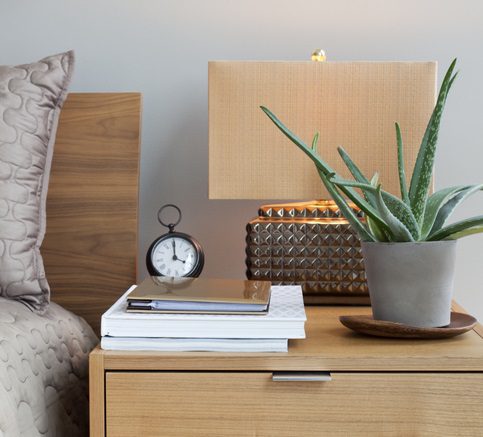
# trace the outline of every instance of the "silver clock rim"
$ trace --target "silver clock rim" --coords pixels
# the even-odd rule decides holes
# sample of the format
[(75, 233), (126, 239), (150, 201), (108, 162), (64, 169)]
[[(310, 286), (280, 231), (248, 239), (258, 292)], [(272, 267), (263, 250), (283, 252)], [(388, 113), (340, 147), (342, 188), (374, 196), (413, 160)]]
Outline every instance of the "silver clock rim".
[(159, 244), (169, 239), (176, 238), (181, 238), (191, 245), (195, 249), (196, 259), (193, 268), (181, 277), (198, 277), (203, 269), (204, 263), (204, 252), (199, 242), (190, 235), (178, 232), (170, 232), (165, 234), (154, 240), (147, 252), (146, 263), (149, 273), (153, 276), (161, 276), (166, 277), (166, 275), (162, 274), (155, 266), (153, 258), (154, 253)]

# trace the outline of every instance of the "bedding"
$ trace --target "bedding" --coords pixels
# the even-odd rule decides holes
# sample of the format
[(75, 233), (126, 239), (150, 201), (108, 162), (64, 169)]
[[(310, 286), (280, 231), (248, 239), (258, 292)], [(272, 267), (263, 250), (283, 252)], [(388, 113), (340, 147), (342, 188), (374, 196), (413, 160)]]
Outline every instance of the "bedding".
[(74, 61), (73, 52), (67, 52), (45, 58), (38, 62), (16, 66), (0, 66), (0, 296), (12, 299), (20, 300), (31, 308), (40, 312), (45, 311), (49, 301), (49, 287), (45, 274), (40, 249), (45, 232), (46, 224), (45, 213), (48, 182), (59, 114), (67, 93), (67, 87), (71, 78)]
[(0, 297), (0, 437), (66, 437), (88, 436), (88, 397), (87, 390), (88, 354), (98, 341), (90, 326), (82, 319), (52, 302), (42, 315), (33, 312), (22, 303)]

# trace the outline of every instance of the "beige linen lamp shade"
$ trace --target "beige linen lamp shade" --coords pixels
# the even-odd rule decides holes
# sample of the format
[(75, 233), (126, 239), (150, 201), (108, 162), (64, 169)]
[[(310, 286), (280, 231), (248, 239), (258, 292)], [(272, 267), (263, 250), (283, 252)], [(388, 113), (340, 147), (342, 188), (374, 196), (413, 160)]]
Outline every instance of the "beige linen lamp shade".
[(342, 145), (369, 178), (378, 170), (384, 189), (395, 194), (399, 194), (398, 184), (395, 121), (400, 124), (405, 145), (406, 174), (411, 174), (423, 133), (435, 102), (436, 90), (436, 62), (302, 62), (214, 61), (209, 63), (209, 199), (325, 199), (329, 198), (311, 161), (279, 131), (259, 108), (260, 104), (266, 106), (280, 118), (282, 122), (309, 145), (315, 132), (319, 132), (319, 154), (338, 172), (346, 177), (350, 176), (336, 151)]

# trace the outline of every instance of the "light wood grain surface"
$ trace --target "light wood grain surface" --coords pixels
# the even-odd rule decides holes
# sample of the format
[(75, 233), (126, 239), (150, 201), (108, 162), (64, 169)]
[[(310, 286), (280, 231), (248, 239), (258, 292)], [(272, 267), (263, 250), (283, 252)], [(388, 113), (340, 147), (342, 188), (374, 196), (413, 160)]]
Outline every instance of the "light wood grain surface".
[[(457, 312), (468, 313), (465, 308), (464, 308), (458, 303), (454, 301), (452, 303), (452, 310)], [(474, 330), (479, 336), (483, 338), (483, 327), (480, 323), (475, 326)]]
[[(214, 436), (358, 436), (478, 436), (483, 426), (483, 339), (474, 331), (447, 340), (402, 340), (368, 337), (356, 334), (343, 327), (338, 320), (339, 315), (369, 313), (369, 307), (307, 307), (307, 339), (290, 342), (289, 353), (242, 354), (238, 353), (179, 353), (102, 351), (98, 348), (91, 353), (91, 385), (93, 389), (91, 403), (96, 408), (92, 436)], [(326, 371), (331, 373), (332, 382), (281, 382), (272, 380), (272, 373), (277, 371)], [(105, 412), (104, 420), (97, 415)], [(105, 423), (106, 435), (100, 423)]]
[(47, 233), (41, 250), (44, 258), (47, 276), (52, 292), (52, 300), (86, 319), (95, 330), (99, 332), (100, 316), (136, 279), (139, 160), (141, 98), (139, 93), (88, 93), (69, 95), (61, 114), (55, 147), (47, 203)]
[(89, 365), (89, 409), (90, 431), (90, 436), (103, 436), (105, 429), (105, 373), (103, 356), (99, 354), (90, 356)]
[(330, 382), (273, 382), (270, 373), (187, 373), (177, 372), (155, 373), (109, 373), (106, 377), (106, 405), (107, 437), (154, 436), (286, 436), (473, 436), (481, 435), (483, 428), (483, 374), (409, 373), (405, 374), (385, 373), (334, 373)]
[(306, 307), (308, 320), (306, 327), (307, 338), (303, 340), (289, 340), (289, 353), (242, 354), (238, 353), (185, 353), (105, 351), (97, 349), (92, 353), (104, 355), (106, 369), (125, 370), (224, 370), (274, 371), (278, 370), (339, 371), (483, 371), (483, 340), (475, 330), (454, 338), (437, 340), (407, 340), (370, 337), (357, 334), (342, 326), (337, 318), (342, 315), (370, 314), (370, 307)]

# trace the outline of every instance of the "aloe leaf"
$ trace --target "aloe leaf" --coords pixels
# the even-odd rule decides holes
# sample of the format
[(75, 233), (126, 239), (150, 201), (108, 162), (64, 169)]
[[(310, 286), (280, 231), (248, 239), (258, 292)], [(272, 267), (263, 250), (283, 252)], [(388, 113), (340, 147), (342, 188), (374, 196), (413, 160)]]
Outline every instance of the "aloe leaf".
[(479, 185), (465, 185), (446, 188), (433, 193), (428, 199), (422, 227), (422, 234), (423, 238), (430, 234), (442, 228), (445, 222), (454, 210), (456, 206), (472, 194), (483, 189), (483, 184)]
[[(318, 170), (322, 171), (325, 176), (336, 174), (332, 168), (319, 157), (312, 148), (308, 147), (303, 140), (302, 140), (285, 126), (276, 115), (272, 113), (269, 109), (261, 105), (260, 107), (270, 119), (279, 129), (284, 135), (288, 138), (312, 160), (316, 166)], [(357, 194), (354, 192), (355, 196)]]
[(377, 187), (377, 186), (379, 179), (379, 174), (376, 172), (371, 179), (370, 183), (373, 187)]
[(436, 241), (448, 239), (454, 239), (469, 235), (483, 231), (483, 216), (479, 216), (463, 220), (452, 224), (445, 227), (429, 235), (426, 241)]
[(306, 154), (317, 164), (325, 171), (325, 174), (334, 172), (325, 162), (323, 162), (320, 158), (314, 151), (305, 144), (305, 142), (292, 132), (280, 121), (276, 115), (272, 113), (269, 109), (263, 106), (259, 106), (262, 110), (279, 129), (280, 131), (296, 145)]
[[(355, 191), (351, 190), (346, 190), (348, 196), (351, 201), (365, 213), (366, 217), (370, 217), (375, 224), (380, 228), (390, 233), (390, 229), (378, 212), (375, 208), (359, 196)], [(355, 182), (349, 181), (347, 183), (339, 178), (335, 178), (336, 173), (331, 173), (326, 176), (329, 181), (339, 187), (340, 187), (342, 191), (345, 187), (350, 186), (358, 187), (359, 185), (364, 186), (368, 185)], [(337, 182), (342, 181), (342, 184)]]
[(378, 242), (386, 242), (390, 241), (390, 237), (388, 237), (388, 233), (383, 231), (376, 223), (374, 220), (373, 220), (368, 216), (365, 217), (369, 229), (370, 231)]
[[(449, 82), (448, 89), (449, 90), (453, 84), (454, 81), (457, 77), (459, 73), (458, 70), (453, 76)], [(454, 63), (456, 60), (455, 58)], [(447, 98), (447, 95), (446, 96)]]
[[(375, 241), (375, 239), (356, 216), (345, 200), (340, 194), (337, 189), (328, 179), (328, 175), (335, 174), (333, 170), (310, 148), (299, 138), (288, 129), (268, 108), (261, 106), (261, 108), (272, 121), (282, 132), (286, 136), (306, 154), (310, 157), (316, 166), (319, 174), (327, 190), (339, 207), (342, 213), (358, 233), (363, 241)], [(359, 204), (358, 206), (363, 204), (363, 199), (360, 198), (354, 190), (344, 188), (340, 190), (352, 200), (356, 200)]]
[[(408, 229), (411, 234), (413, 240), (419, 240), (420, 236), (420, 231), (419, 226), (415, 219), (409, 206), (395, 196), (390, 193), (386, 192), (381, 189), (381, 195), (386, 206), (388, 208), (392, 215)], [(331, 179), (338, 186), (345, 186), (363, 189), (375, 192), (377, 196), (377, 188), (371, 185), (357, 182), (355, 181), (348, 181), (340, 179)], [(386, 220), (382, 213), (381, 216), (385, 223), (391, 227), (391, 225)], [(377, 207), (380, 213), (379, 201), (377, 202)], [(391, 239), (398, 238), (394, 235), (391, 235)], [(396, 239), (395, 241), (400, 241)]]
[(456, 58), (451, 64), (445, 76), (441, 86), (436, 105), (431, 116), (424, 134), (412, 175), (409, 192), (409, 196), (413, 213), (418, 223), (422, 223), (431, 179), (433, 171), (436, 146), (437, 142), (440, 122), (447, 96), (456, 76), (451, 77), (456, 63)]
[[(261, 108), (271, 120), (282, 132), (286, 136), (306, 154), (315, 164), (318, 170), (322, 171), (327, 178), (336, 174), (332, 168), (326, 163), (310, 148), (298, 137), (293, 133), (280, 121), (276, 115), (271, 112), (268, 108), (261, 106)], [(365, 207), (370, 208), (370, 205), (366, 202), (353, 190), (346, 187), (341, 187), (341, 191), (361, 209), (365, 212)]]
[(446, 238), (449, 239), (454, 240), (468, 236), (480, 233), (483, 233), (483, 225), (479, 226), (477, 226), (471, 227), (459, 232), (457, 232), (453, 234)]
[(375, 237), (368, 231), (364, 225), (360, 220), (355, 214), (352, 208), (348, 205), (346, 201), (343, 197), (338, 191), (336, 187), (327, 177), (322, 170), (318, 169), (319, 175), (322, 181), (332, 198), (338, 206), (341, 212), (348, 221), (353, 228), (358, 234), (362, 241), (377, 241)]
[(429, 196), (426, 204), (425, 213), (421, 230), (422, 236), (425, 237), (430, 233), (435, 221), (441, 207), (445, 204), (455, 195), (469, 186), (465, 185), (463, 186), (455, 186), (446, 188), (438, 191)]
[[(358, 167), (352, 160), (349, 155), (342, 147), (338, 147), (338, 152), (344, 162), (352, 175), (356, 181), (363, 183), (369, 184), (370, 182), (364, 175)], [(371, 205), (376, 206), (376, 201), (375, 196), (372, 192), (362, 188), (361, 189), (366, 199)]]
[[(337, 177), (333, 177), (332, 176), (331, 181), (335, 184), (342, 187), (352, 187), (360, 189), (362, 189), (370, 191), (375, 193), (373, 194), (377, 194), (377, 187), (372, 186), (370, 183), (366, 183), (355, 181), (342, 179)], [(335, 175), (335, 173), (332, 174)]]
[(403, 142), (400, 127), (396, 121), (395, 125), (396, 131), (397, 145), (398, 165), (398, 169), (400, 185), (401, 197), (404, 202), (408, 205), (410, 205), (409, 195), (407, 187), (404, 159), (403, 152)]
[(382, 190), (382, 196), (386, 205), (393, 215), (397, 217), (399, 221), (401, 221), (410, 232), (414, 240), (420, 240), (420, 227), (414, 216), (412, 211), (410, 207), (400, 199), (392, 194)]
[(312, 143), (312, 144), (311, 148), (313, 152), (317, 153), (317, 146), (319, 137), (319, 133), (317, 132), (314, 136)]
[[(406, 222), (408, 222), (412, 232), (414, 232), (415, 237), (409, 237), (403, 232), (399, 231), (395, 235), (391, 230), (391, 226), (386, 220), (380, 221), (380, 217), (376, 214), (374, 209), (366, 202), (353, 190), (343, 185), (339, 187), (342, 192), (368, 215), (372, 218), (390, 234), (393, 241), (413, 241), (418, 238), (419, 229), (416, 223), (411, 223), (412, 214), (409, 208), (401, 201), (394, 196), (384, 192), (383, 196), (387, 202), (391, 205), (392, 210), (398, 215), (402, 216)], [(277, 127), (314, 162), (320, 174), (324, 174), (324, 178), (329, 184), (332, 183), (328, 180), (328, 176), (336, 173), (299, 138), (294, 134), (267, 108), (262, 106), (261, 108)], [(372, 190), (375, 188), (368, 184), (361, 184)], [(395, 217), (391, 211), (389, 211), (390, 215), (400, 223), (399, 219)], [(376, 201), (379, 209), (379, 203), (376, 197)], [(328, 190), (331, 196), (333, 192)], [(401, 225), (406, 229), (404, 224)], [(342, 209), (341, 212), (345, 215)]]
[(459, 204), (467, 198), (478, 191), (483, 190), (483, 184), (469, 186), (457, 193), (444, 204), (439, 210), (432, 227), (430, 233), (433, 233), (442, 228), (448, 218)]
[(379, 185), (376, 190), (377, 194), (376, 201), (377, 199), (378, 207), (379, 211), (385, 222), (389, 227), (391, 231), (393, 241), (402, 242), (409, 242), (414, 240), (410, 232), (406, 227), (399, 219), (394, 216), (388, 208), (383, 199), (381, 191), (381, 186)]
[[(366, 220), (369, 228), (378, 241), (382, 242), (386, 242), (390, 241), (390, 237), (388, 232), (383, 230), (382, 227), (378, 226), (370, 217), (366, 216)], [(377, 187), (379, 178), (379, 174), (376, 172), (371, 179), (370, 184), (375, 188)]]
[(353, 161), (349, 155), (344, 149), (344, 148), (339, 146), (337, 149), (339, 154), (348, 168), (351, 173), (357, 181), (369, 183), (369, 181), (358, 167)]
[(287, 138), (288, 138), (308, 156), (314, 163), (318, 169), (323, 171), (325, 175), (329, 174), (334, 173), (333, 169), (327, 164), (316, 154), (314, 150), (306, 145), (305, 142), (292, 132), (280, 121), (276, 115), (272, 113), (269, 109), (263, 106), (259, 106), (262, 110)]

